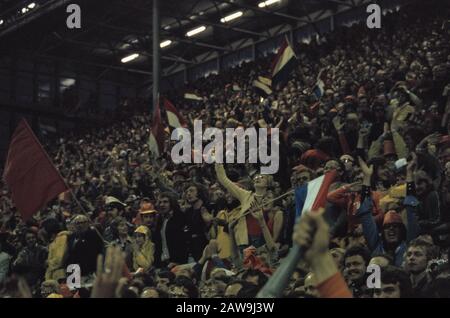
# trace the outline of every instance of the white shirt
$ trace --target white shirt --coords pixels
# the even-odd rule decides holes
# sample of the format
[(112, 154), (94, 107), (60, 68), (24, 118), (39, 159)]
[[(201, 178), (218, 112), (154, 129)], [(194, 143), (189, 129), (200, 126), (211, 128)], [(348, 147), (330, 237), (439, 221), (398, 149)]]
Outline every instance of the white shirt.
[(167, 223), (169, 220), (169, 218), (164, 218), (161, 230), (162, 246), (162, 248), (161, 261), (165, 261), (170, 259), (169, 249), (168, 249), (166, 237), (166, 229)]

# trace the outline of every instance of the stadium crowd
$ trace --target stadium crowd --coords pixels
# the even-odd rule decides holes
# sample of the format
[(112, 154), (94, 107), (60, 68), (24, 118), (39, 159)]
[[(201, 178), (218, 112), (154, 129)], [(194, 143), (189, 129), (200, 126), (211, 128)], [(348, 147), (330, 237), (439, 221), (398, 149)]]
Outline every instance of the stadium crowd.
[[(285, 86), (274, 88), (269, 96), (259, 96), (252, 84), (255, 78), (268, 75), (272, 55), (187, 84), (189, 90), (203, 97), (203, 101), (187, 101), (179, 91), (166, 95), (192, 125), (194, 119), (201, 119), (206, 127), (228, 128), (245, 127), (280, 127), (280, 169), (275, 175), (260, 175), (258, 164), (174, 164), (170, 158), (171, 140), (167, 130), (165, 152), (158, 159), (150, 153), (148, 142), (152, 116), (147, 113), (120, 109), (115, 124), (56, 138), (43, 144), (72, 191), (61, 195), (27, 222), (23, 222), (11, 201), (6, 184), (0, 184), (0, 297), (104, 297), (141, 298), (254, 297), (275, 271), (294, 243), (309, 248), (306, 256), (298, 265), (282, 295), (293, 298), (324, 297), (450, 297), (450, 268), (448, 263), (450, 240), (450, 33), (447, 10), (413, 6), (383, 17), (383, 28), (371, 31), (363, 24), (340, 28), (310, 43), (294, 43), (299, 62)], [(338, 177), (329, 189), (325, 211), (306, 216), (295, 226), (295, 194), (273, 202), (268, 201), (334, 169)], [(372, 289), (367, 283), (367, 266), (376, 264), (381, 267), (381, 287)], [(81, 285), (74, 289), (67, 282), (69, 264), (78, 264), (81, 269)], [(323, 95), (318, 98), (313, 89), (319, 77), (325, 83)], [(250, 209), (256, 204), (268, 203), (261, 209)]]

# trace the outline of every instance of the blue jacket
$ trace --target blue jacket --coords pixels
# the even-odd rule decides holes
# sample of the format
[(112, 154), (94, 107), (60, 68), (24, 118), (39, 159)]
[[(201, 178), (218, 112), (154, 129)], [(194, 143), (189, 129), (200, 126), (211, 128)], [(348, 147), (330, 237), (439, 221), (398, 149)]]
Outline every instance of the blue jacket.
[[(357, 211), (356, 215), (360, 218), (363, 229), (363, 232), (369, 248), (373, 254), (378, 254), (385, 253), (386, 251), (383, 244), (382, 234), (379, 233), (375, 222), (372, 216), (372, 212), (373, 202), (370, 196), (367, 196), (364, 200), (360, 207)], [(407, 244), (419, 234), (419, 227), (415, 213), (415, 211), (419, 203), (416, 197), (408, 194), (405, 198), (403, 203), (406, 208), (407, 215), (406, 234), (406, 240), (401, 242), (395, 251), (394, 262), (395, 266), (402, 266), (403, 258), (407, 248)]]

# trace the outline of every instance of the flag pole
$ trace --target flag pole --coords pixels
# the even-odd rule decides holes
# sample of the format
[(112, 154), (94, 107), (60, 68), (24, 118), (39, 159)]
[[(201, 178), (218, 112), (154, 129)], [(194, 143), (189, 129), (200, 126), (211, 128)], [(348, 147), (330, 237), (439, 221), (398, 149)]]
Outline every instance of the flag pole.
[(79, 201), (78, 199), (71, 188), (69, 188), (69, 193), (70, 191), (71, 196), (74, 200), (78, 206), (81, 210), (82, 214), (88, 218), (89, 222), (93, 228), (105, 244), (107, 244), (108, 243), (101, 234), (95, 226), (93, 222), (90, 218), (87, 211), (85, 209)]
[(251, 213), (252, 213), (252, 211), (261, 209), (261, 208), (278, 200), (289, 195), (294, 193), (295, 190), (291, 190), (275, 198), (264, 203), (260, 205), (257, 205), (254, 209), (250, 209), (245, 212), (233, 221), (234, 222), (245, 216), (246, 216)]

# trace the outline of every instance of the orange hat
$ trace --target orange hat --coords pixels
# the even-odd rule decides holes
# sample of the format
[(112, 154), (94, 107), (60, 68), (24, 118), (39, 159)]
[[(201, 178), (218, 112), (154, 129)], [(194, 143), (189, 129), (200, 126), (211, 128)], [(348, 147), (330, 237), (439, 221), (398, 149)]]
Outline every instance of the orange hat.
[(141, 204), (140, 210), (140, 214), (149, 214), (158, 212), (154, 209), (154, 205), (152, 203), (148, 202), (145, 202)]
[(389, 210), (385, 215), (383, 221), (383, 226), (385, 226), (389, 224), (402, 224), (403, 226), (403, 222), (401, 216), (394, 210)]
[(383, 144), (384, 154), (383, 152), (384, 156), (386, 156), (396, 154), (394, 142), (391, 140), (385, 140)]

